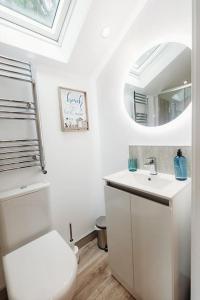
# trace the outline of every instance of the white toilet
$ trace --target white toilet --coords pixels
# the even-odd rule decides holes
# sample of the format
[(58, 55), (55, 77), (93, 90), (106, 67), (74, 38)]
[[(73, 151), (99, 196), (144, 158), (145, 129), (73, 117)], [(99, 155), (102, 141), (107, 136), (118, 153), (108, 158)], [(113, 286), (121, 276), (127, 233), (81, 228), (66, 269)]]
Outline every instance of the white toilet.
[(77, 269), (77, 261), (73, 251), (60, 235), (55, 231), (51, 231), (51, 223), (48, 192), (49, 188), (49, 183), (39, 183), (26, 187), (6, 192), (0, 194), (0, 221), (1, 249), (3, 256), (3, 262), (5, 278), (9, 300), (71, 300), (74, 294)]

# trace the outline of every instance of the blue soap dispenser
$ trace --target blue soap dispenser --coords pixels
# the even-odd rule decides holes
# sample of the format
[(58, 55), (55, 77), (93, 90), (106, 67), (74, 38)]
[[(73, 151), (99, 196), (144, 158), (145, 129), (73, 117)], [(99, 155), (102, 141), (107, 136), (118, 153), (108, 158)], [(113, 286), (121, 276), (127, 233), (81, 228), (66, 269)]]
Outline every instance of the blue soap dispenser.
[(181, 149), (178, 149), (177, 154), (177, 155), (174, 159), (174, 166), (175, 176), (177, 180), (186, 180), (187, 178), (187, 161), (186, 157), (183, 156), (182, 153)]

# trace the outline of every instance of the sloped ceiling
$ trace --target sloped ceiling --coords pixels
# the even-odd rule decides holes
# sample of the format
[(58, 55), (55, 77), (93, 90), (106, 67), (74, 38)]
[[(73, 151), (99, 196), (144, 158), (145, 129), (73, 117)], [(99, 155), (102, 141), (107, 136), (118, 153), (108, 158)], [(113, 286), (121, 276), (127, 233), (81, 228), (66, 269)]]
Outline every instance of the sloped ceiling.
[[(78, 72), (81, 74), (90, 74), (96, 70), (100, 69), (109, 58), (124, 36), (127, 31), (133, 23), (135, 19), (142, 9), (147, 1), (148, 0), (93, 0), (90, 10), (80, 33), (75, 47), (69, 62), (68, 67), (69, 70)], [(101, 31), (106, 26), (110, 26), (111, 32), (110, 36), (106, 39), (101, 37)]]
[[(67, 31), (62, 44), (57, 45), (49, 43), (43, 44), (41, 46), (41, 40), (35, 37), (29, 42), (27, 34), (17, 31), (12, 28), (0, 25), (0, 37), (1, 49), (0, 51), (3, 55), (5, 52), (13, 56), (12, 53), (18, 56), (27, 56), (29, 60), (37, 61), (39, 63), (50, 63), (61, 68), (67, 69), (71, 73), (86, 76), (90, 76), (99, 71), (112, 54), (137, 16), (140, 12), (148, 0), (83, 0), (79, 0), (80, 9), (79, 14), (82, 7), (84, 18), (77, 18), (79, 30), (75, 30), (71, 27), (71, 32)], [(102, 29), (106, 26), (110, 26), (111, 34), (107, 39), (102, 38), (101, 33)], [(74, 43), (70, 43), (72, 39)], [(23, 42), (19, 45), (19, 41)], [(75, 23), (75, 16), (73, 21)], [(16, 38), (9, 38), (11, 36)]]

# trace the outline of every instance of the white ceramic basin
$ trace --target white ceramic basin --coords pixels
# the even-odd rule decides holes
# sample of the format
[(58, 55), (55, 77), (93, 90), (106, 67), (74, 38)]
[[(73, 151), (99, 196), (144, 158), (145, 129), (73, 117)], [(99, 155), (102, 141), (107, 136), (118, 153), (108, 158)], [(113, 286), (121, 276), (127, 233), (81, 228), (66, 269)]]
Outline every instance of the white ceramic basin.
[(168, 199), (171, 199), (187, 185), (190, 181), (190, 178), (184, 181), (180, 181), (176, 180), (174, 175), (159, 173), (156, 175), (150, 175), (148, 171), (142, 170), (138, 170), (135, 172), (130, 172), (127, 170), (122, 171), (105, 177), (104, 180), (119, 185), (130, 188), (157, 196)]
[(169, 178), (163, 178), (160, 174), (156, 175), (143, 174), (143, 173), (136, 172), (128, 175), (130, 175), (130, 180), (132, 181), (136, 184), (145, 186), (157, 189), (162, 189), (166, 187), (172, 183), (173, 179)]

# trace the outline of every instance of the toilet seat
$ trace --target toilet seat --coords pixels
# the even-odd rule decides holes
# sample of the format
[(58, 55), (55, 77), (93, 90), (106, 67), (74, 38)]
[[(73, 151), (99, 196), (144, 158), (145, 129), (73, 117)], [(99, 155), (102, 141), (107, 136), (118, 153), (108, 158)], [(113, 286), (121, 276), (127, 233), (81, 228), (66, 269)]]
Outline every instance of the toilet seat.
[(77, 269), (77, 263), (75, 255), (69, 246), (56, 231), (52, 231), (39, 238), (23, 246), (3, 257), (3, 262), (9, 300), (58, 300), (71, 299), (74, 287)]

